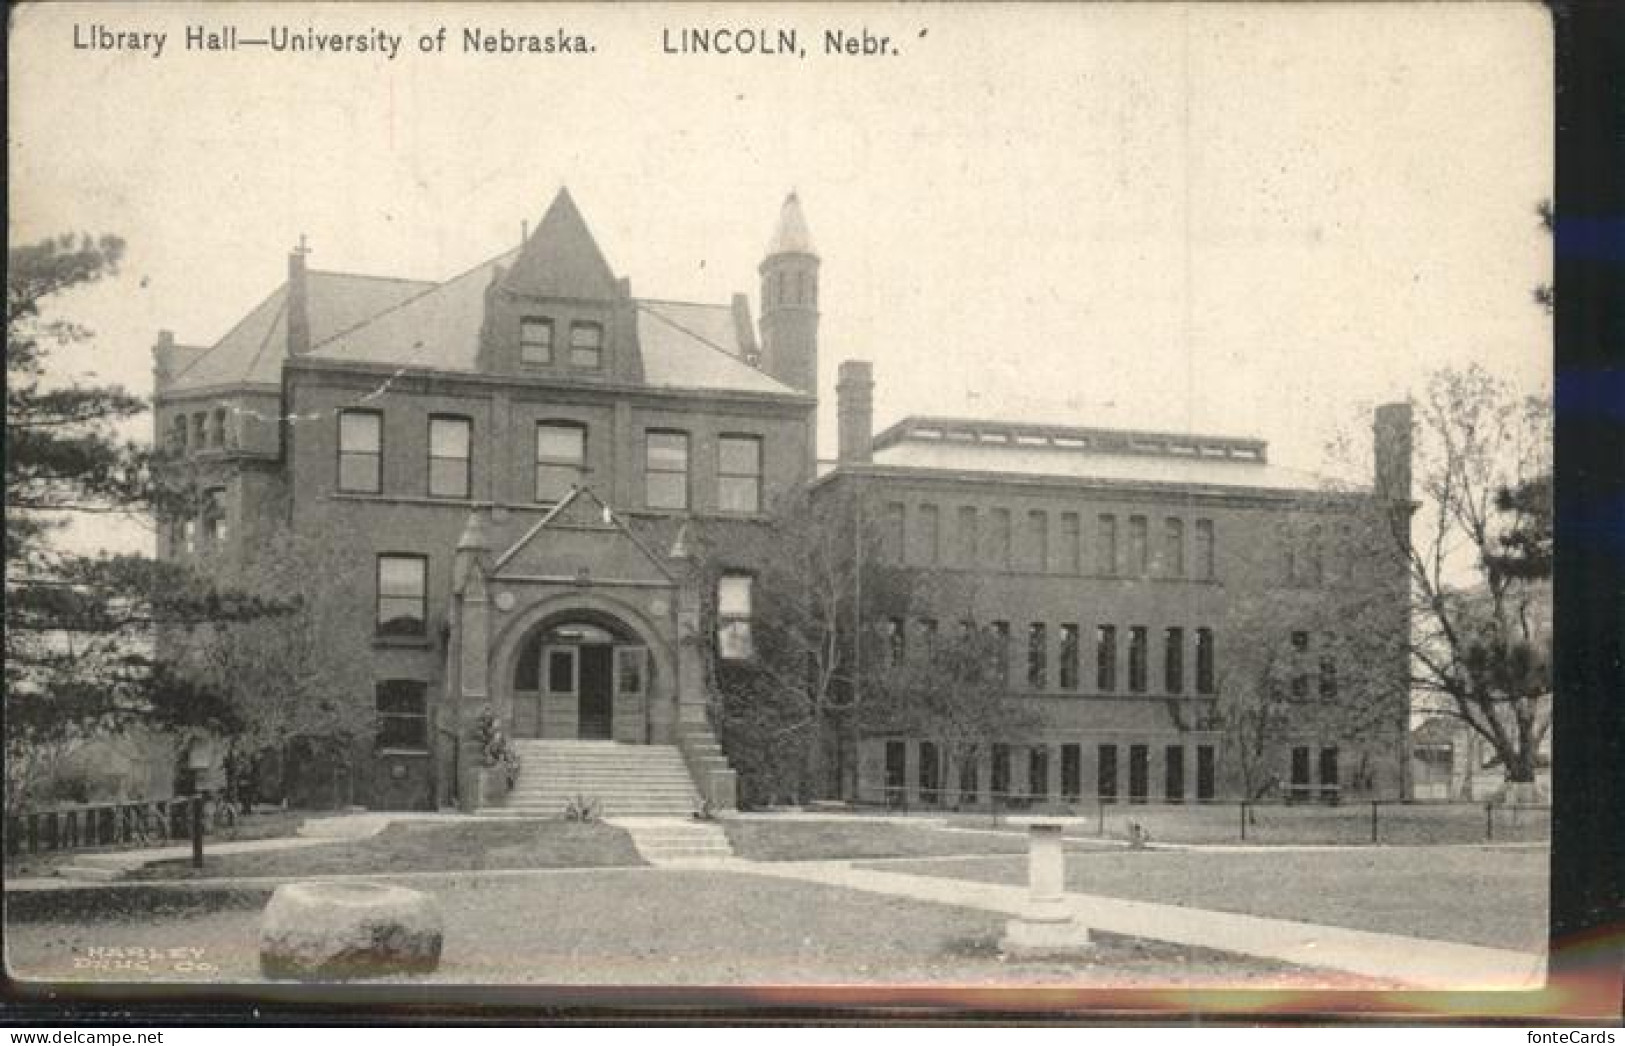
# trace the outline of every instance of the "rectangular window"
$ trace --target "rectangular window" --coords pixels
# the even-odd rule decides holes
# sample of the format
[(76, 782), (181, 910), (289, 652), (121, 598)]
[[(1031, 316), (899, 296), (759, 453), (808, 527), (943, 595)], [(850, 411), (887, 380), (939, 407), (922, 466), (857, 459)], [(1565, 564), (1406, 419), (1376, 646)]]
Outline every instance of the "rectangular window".
[(205, 491), (200, 521), (201, 538), (205, 547), (216, 546), (224, 543), (228, 536), (228, 523), (225, 497), (226, 491), (222, 488), (213, 488)]
[(1165, 518), (1164, 543), (1161, 566), (1164, 576), (1172, 578), (1181, 578), (1185, 576), (1184, 548), (1184, 522), (1180, 518)]
[(1079, 646), (1079, 626), (1075, 623), (1063, 623), (1060, 627), (1060, 640), (1058, 676), (1060, 689), (1072, 691), (1078, 690), (1080, 661)]
[(916, 632), (920, 640), (920, 649), (928, 653), (933, 649), (932, 645), (937, 637), (939, 629), (939, 622), (933, 618), (919, 618), (916, 623)]
[(936, 806), (941, 802), (941, 762), (938, 745), (932, 742), (920, 742), (918, 749), (918, 761), (917, 776), (920, 799), (923, 805)]
[(561, 501), (568, 494), (571, 488), (583, 481), (586, 463), (587, 429), (579, 423), (545, 421), (538, 424), (536, 437), (535, 500), (544, 503)]
[(472, 422), (469, 418), (436, 416), (429, 419), (429, 485), (428, 492), (431, 497), (470, 498), (470, 470), (472, 431)]
[(427, 557), (418, 555), (383, 554), (377, 557), (377, 592), (376, 633), (383, 636), (423, 636), (427, 634), (426, 619), (427, 587)]
[(570, 336), (570, 364), (575, 367), (599, 369), (602, 363), (603, 329), (600, 324), (585, 322), (571, 323)]
[(1042, 621), (1029, 624), (1028, 636), (1027, 683), (1030, 688), (1042, 690), (1047, 687), (1048, 640), (1046, 626)]
[(880, 538), (881, 544), (880, 554), (884, 560), (891, 563), (900, 564), (904, 562), (905, 554), (904, 550), (906, 518), (906, 507), (903, 503), (894, 502), (885, 504), (882, 512)]
[(725, 574), (718, 580), (718, 650), (721, 657), (727, 660), (743, 660), (753, 656), (752, 628), (752, 599), (753, 577), (741, 574)]
[(1128, 685), (1131, 693), (1144, 693), (1147, 687), (1148, 632), (1145, 626), (1134, 626), (1130, 628), (1129, 645), (1129, 674)]
[(646, 434), (645, 475), (645, 506), (654, 509), (682, 510), (688, 508), (688, 481), (689, 437), (685, 432), (650, 430)]
[(1116, 690), (1117, 648), (1117, 631), (1115, 626), (1109, 625), (1098, 626), (1096, 635), (1097, 675), (1096, 690), (1107, 694)]
[(1028, 795), (1035, 799), (1048, 800), (1050, 796), (1049, 779), (1049, 752), (1046, 746), (1038, 745), (1029, 748), (1028, 769)]
[(1061, 749), (1061, 797), (1064, 802), (1074, 803), (1080, 800), (1082, 792), (1081, 785), (1081, 746), (1077, 744), (1062, 744)]
[(576, 694), (578, 686), (578, 649), (574, 647), (550, 648), (547, 657), (547, 682), (549, 692), (555, 694)]
[(1148, 522), (1145, 516), (1136, 515), (1129, 518), (1129, 530), (1128, 571), (1131, 576), (1145, 576), (1148, 572)]
[(991, 509), (991, 538), (990, 565), (996, 569), (1005, 570), (1009, 569), (1011, 562), (1011, 515), (1009, 510), (1004, 508)]
[(957, 534), (958, 546), (957, 560), (961, 566), (974, 567), (978, 561), (979, 534), (978, 513), (976, 507), (964, 506), (959, 509)]
[(1049, 541), (1048, 512), (1033, 510), (1028, 515), (1028, 566), (1032, 571), (1042, 573), (1047, 572), (1049, 567)]
[(207, 427), (206, 414), (201, 412), (193, 415), (193, 427), (192, 442), (195, 448), (202, 449), (207, 446)]
[(1074, 512), (1061, 513), (1059, 560), (1059, 569), (1066, 574), (1075, 575), (1080, 574), (1082, 570), (1081, 526), (1079, 515)]
[(375, 684), (375, 705), (378, 723), (376, 742), (379, 748), (415, 751), (426, 751), (428, 747), (427, 683), (415, 680), (384, 680)]
[(1010, 794), (1010, 775), (1011, 765), (1009, 744), (995, 743), (992, 747), (991, 788), (993, 801), (997, 804), (1006, 802)]
[(1211, 800), (1215, 798), (1215, 748), (1210, 745), (1197, 746), (1197, 801)]
[(719, 509), (724, 512), (755, 513), (761, 511), (762, 465), (762, 441), (759, 437), (725, 435), (719, 438), (718, 493)]
[(225, 408), (218, 408), (213, 412), (211, 425), (210, 438), (212, 445), (223, 448), (227, 445), (227, 413)]
[(906, 800), (907, 760), (907, 743), (902, 741), (886, 741), (885, 746), (885, 800), (888, 805), (900, 805)]
[(615, 656), (616, 693), (627, 696), (640, 696), (645, 692), (647, 669), (647, 649), (642, 647), (616, 647)]
[(1306, 747), (1293, 747), (1291, 754), (1290, 784), (1288, 794), (1289, 800), (1302, 799), (1307, 798), (1311, 790), (1310, 779), (1310, 749)]
[(1197, 628), (1196, 665), (1196, 690), (1198, 694), (1213, 694), (1215, 689), (1215, 652), (1213, 631), (1209, 628)]
[(1183, 674), (1184, 628), (1172, 627), (1165, 630), (1164, 657), (1165, 689), (1167, 693), (1176, 694), (1182, 693), (1184, 684)]
[(1198, 519), (1195, 524), (1195, 563), (1196, 577), (1201, 580), (1212, 580), (1215, 576), (1215, 537), (1213, 521), (1206, 519)]
[(1313, 524), (1309, 530), (1306, 543), (1307, 582), (1312, 585), (1321, 585), (1324, 581), (1324, 568), (1322, 530), (1319, 524)]
[(995, 679), (1008, 686), (1010, 671), (1010, 629), (1008, 621), (992, 621), (990, 627), (995, 640), (994, 661)]
[(1307, 697), (1309, 693), (1309, 679), (1305, 664), (1309, 645), (1308, 633), (1303, 631), (1293, 631), (1291, 635), (1292, 659), (1291, 692), (1294, 697)]
[(1096, 554), (1096, 572), (1103, 576), (1115, 576), (1117, 572), (1117, 541), (1116, 516), (1103, 513), (1098, 519)]
[(1149, 793), (1149, 749), (1147, 745), (1138, 744), (1129, 746), (1129, 802), (1134, 803), (1143, 803), (1147, 801)]
[(1322, 747), (1319, 753), (1319, 785), (1322, 798), (1330, 800), (1338, 797), (1340, 791), (1339, 768), (1339, 750), (1335, 747)]
[(1320, 697), (1329, 699), (1337, 697), (1339, 688), (1336, 658), (1330, 652), (1323, 652), (1319, 659), (1318, 692)]
[(175, 451), (182, 453), (186, 451), (188, 443), (188, 425), (186, 416), (182, 414), (174, 417), (172, 421), (170, 443)]
[(339, 413), (339, 442), (338, 487), (342, 492), (379, 493), (381, 489), (382, 415), (375, 411), (344, 410)]
[(977, 749), (974, 745), (964, 744), (959, 747), (958, 780), (959, 802), (963, 805), (974, 804), (978, 801), (980, 789)]
[(523, 364), (549, 365), (553, 363), (553, 344), (554, 326), (551, 320), (545, 318), (527, 317), (520, 320), (520, 359)]
[(904, 620), (900, 617), (892, 617), (884, 620), (881, 626), (887, 663), (892, 666), (901, 664), (906, 655), (906, 638)]
[(1164, 776), (1164, 793), (1166, 801), (1172, 803), (1183, 803), (1185, 796), (1185, 781), (1184, 750), (1182, 746), (1170, 745), (1165, 747)]
[(940, 513), (937, 505), (931, 504), (921, 504), (918, 508), (916, 515), (919, 534), (920, 553), (924, 565), (933, 566), (939, 564), (941, 555), (940, 540)]
[(1099, 800), (1103, 803), (1114, 803), (1118, 795), (1118, 767), (1117, 763), (1118, 749), (1114, 744), (1101, 744), (1097, 750), (1097, 779), (1096, 790)]

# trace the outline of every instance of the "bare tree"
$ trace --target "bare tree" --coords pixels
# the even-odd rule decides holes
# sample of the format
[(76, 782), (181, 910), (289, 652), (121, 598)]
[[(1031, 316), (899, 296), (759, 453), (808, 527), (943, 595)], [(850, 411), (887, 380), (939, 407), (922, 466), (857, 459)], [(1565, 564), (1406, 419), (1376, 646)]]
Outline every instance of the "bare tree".
[(1457, 719), (1489, 743), (1512, 785), (1533, 785), (1539, 749), (1551, 726), (1550, 615), (1551, 467), (1551, 402), (1547, 397), (1520, 395), (1508, 383), (1475, 365), (1464, 370), (1442, 370), (1433, 376), (1418, 406), (1416, 429), (1420, 507), (1408, 533), (1393, 531), (1408, 564), (1413, 596), (1413, 685), (1431, 708)]

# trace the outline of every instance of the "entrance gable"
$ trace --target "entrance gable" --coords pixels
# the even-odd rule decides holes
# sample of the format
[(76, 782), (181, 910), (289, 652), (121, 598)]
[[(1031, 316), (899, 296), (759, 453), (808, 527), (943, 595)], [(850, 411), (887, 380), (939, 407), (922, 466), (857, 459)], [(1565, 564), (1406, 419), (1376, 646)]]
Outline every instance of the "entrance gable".
[(492, 571), (493, 578), (543, 578), (551, 580), (603, 581), (624, 581), (674, 585), (677, 579), (663, 561), (637, 538), (622, 519), (589, 487), (575, 487), (560, 503), (497, 558)]

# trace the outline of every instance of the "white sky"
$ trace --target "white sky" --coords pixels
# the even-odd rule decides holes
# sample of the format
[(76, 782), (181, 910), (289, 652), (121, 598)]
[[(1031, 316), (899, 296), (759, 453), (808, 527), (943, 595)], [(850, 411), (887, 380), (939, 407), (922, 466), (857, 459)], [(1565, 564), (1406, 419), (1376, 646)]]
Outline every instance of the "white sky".
[[(1537, 3), (1268, 5), (563, 7), (61, 4), (14, 11), (10, 82), (12, 243), (70, 230), (119, 232), (131, 245), (122, 277), (73, 303), (72, 314), (99, 332), (93, 349), (60, 363), (150, 393), (150, 344), (165, 326), (186, 343), (211, 343), (284, 278), (287, 250), (306, 233), (317, 268), (443, 280), (514, 245), (561, 185), (569, 186), (613, 267), (643, 296), (720, 301), (741, 290), (757, 303), (756, 266), (786, 190), (798, 187), (822, 259), (822, 452), (834, 455), (834, 368), (846, 357), (875, 362), (877, 427), (910, 413), (966, 414), (1262, 436), (1278, 463), (1314, 470), (1333, 431), (1364, 422), (1370, 404), (1402, 396), (1436, 366), (1478, 361), (1531, 390), (1550, 385), (1550, 322), (1529, 295), (1550, 273), (1550, 246), (1532, 211), (1551, 191), (1551, 36), (1546, 10)], [(400, 57), (185, 52), (184, 25), (233, 23), (255, 37), (273, 23), (343, 32), (378, 27), (407, 36)], [(808, 58), (662, 55), (662, 27), (797, 26)], [(457, 37), (465, 24), (547, 34), (561, 26), (592, 38), (592, 56), (462, 55)], [(163, 57), (74, 50), (73, 25), (169, 32)], [(822, 56), (823, 28), (865, 28), (898, 41), (896, 57)], [(415, 37), (443, 23), (452, 31), (447, 55), (416, 54)]]

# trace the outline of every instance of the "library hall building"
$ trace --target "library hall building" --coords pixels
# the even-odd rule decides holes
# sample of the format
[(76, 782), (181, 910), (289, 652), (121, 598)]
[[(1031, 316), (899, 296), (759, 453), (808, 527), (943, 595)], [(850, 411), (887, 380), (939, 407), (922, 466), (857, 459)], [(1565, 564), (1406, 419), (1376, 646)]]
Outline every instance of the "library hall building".
[[(730, 530), (768, 526), (770, 508), (793, 490), (859, 495), (894, 561), (973, 580), (975, 618), (1007, 636), (1010, 698), (1028, 704), (1040, 725), (1023, 736), (992, 738), (985, 766), (957, 765), (950, 747), (926, 736), (862, 738), (850, 798), (975, 807), (999, 792), (1050, 801), (1190, 801), (1238, 795), (1242, 779), (1212, 712), (1222, 698), (1231, 593), (1274, 585), (1281, 522), (1311, 508), (1328, 520), (1377, 500), (1409, 504), (1409, 416), (1404, 405), (1378, 408), (1375, 483), (1331, 498), (1312, 478), (1271, 465), (1262, 441), (983, 419), (909, 416), (875, 432), (872, 404), (877, 361), (843, 361), (835, 391), (839, 457), (817, 461), (820, 260), (796, 194), (785, 200), (758, 268), (758, 301), (688, 302), (641, 296), (610, 267), (568, 191), (560, 191), (520, 245), (442, 283), (324, 271), (310, 266), (303, 245), (289, 254), (286, 280), (212, 345), (188, 345), (161, 331), (154, 349), (156, 435), (205, 479), (198, 514), (160, 529), (161, 557), (243, 557), (284, 532), (337, 558), (330, 597), (343, 603), (330, 654), (364, 668), (372, 689), (352, 696), (376, 712), (377, 733), (331, 798), (381, 809), (495, 806), (554, 815), (587, 786), (610, 814), (678, 814), (737, 805), (736, 760), (712, 730), (709, 656), (749, 657), (754, 578), (747, 568), (700, 571), (693, 548), (728, 549)], [(1348, 739), (1310, 719), (1283, 733), (1274, 765), (1294, 795), (1402, 794), (1407, 673), (1394, 664), (1392, 731)], [(474, 734), (489, 716), (512, 738), (523, 765), (512, 792), (476, 783)], [(1287, 575), (1285, 599), (1315, 599), (1314, 591)], [(901, 634), (931, 621), (876, 622)], [(1391, 623), (1407, 628), (1401, 584)]]

